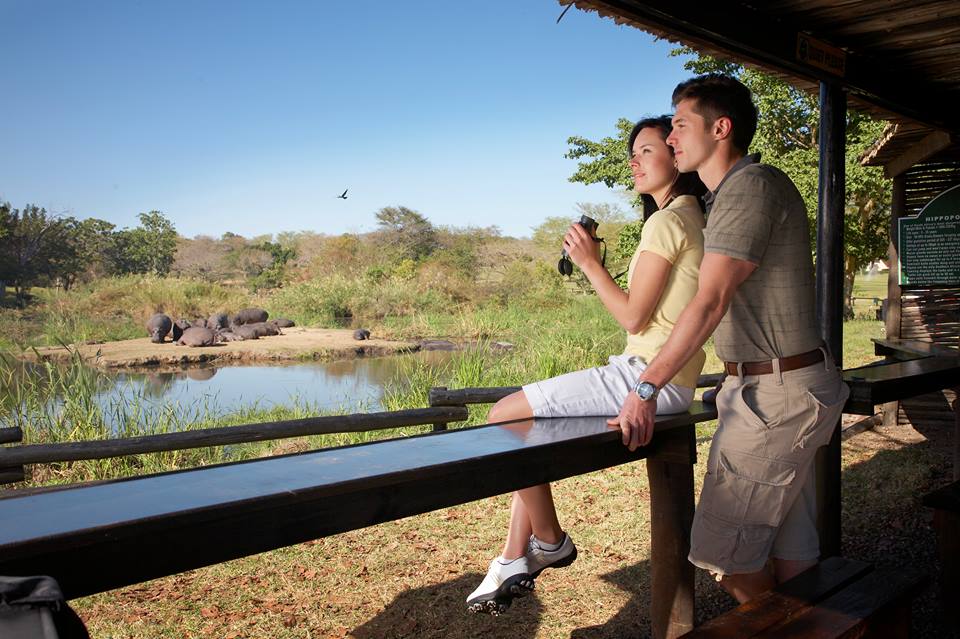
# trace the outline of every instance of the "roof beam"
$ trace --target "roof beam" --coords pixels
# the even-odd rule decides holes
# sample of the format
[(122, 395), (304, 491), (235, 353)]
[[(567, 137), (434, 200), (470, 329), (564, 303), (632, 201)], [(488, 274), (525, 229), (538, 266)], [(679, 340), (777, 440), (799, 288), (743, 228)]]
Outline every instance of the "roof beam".
[(910, 147), (901, 154), (884, 165), (884, 173), (886, 178), (893, 178), (919, 163), (929, 158), (950, 146), (952, 142), (951, 134), (941, 131), (934, 131)]
[[(845, 73), (841, 76), (804, 62), (797, 56), (799, 35), (811, 35), (797, 30), (796, 26), (774, 21), (769, 13), (748, 10), (739, 2), (713, 3), (708, 11), (701, 3), (655, 0), (591, 0), (583, 3), (584, 7), (598, 8), (676, 36), (681, 41), (725, 51), (736, 59), (779, 70), (800, 79), (838, 84), (862, 99), (901, 116), (939, 128), (960, 132), (960, 112), (955, 108), (954, 100), (936, 92), (936, 87), (918, 82), (897, 73), (895, 64), (850, 53), (846, 54)], [(842, 47), (844, 42), (830, 42), (834, 47)]]

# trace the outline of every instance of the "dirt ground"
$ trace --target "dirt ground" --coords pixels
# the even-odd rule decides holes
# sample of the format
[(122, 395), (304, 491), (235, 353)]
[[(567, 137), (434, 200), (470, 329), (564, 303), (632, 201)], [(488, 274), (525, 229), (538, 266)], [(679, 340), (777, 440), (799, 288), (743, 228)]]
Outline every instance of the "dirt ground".
[[(104, 368), (124, 368), (183, 365), (214, 361), (264, 361), (322, 359), (340, 359), (359, 355), (382, 356), (419, 350), (419, 343), (378, 339), (373, 335), (369, 340), (359, 341), (353, 339), (353, 331), (348, 329), (292, 328), (283, 329), (282, 335), (266, 337), (255, 340), (229, 342), (207, 347), (189, 347), (176, 345), (168, 340), (161, 344), (153, 344), (148, 337), (96, 344), (72, 345), (84, 358)], [(23, 357), (59, 360), (68, 360), (72, 352), (63, 346), (38, 348), (36, 352), (25, 352)]]
[[(272, 551), (72, 601), (94, 637), (141, 639), (308, 639), (468, 639), (614, 639), (649, 636), (650, 557), (648, 489), (643, 461), (568, 479), (553, 485), (562, 523), (578, 544), (580, 556), (570, 568), (545, 571), (532, 595), (518, 601), (501, 617), (468, 614), (464, 602), (501, 546), (509, 510), (509, 496), (499, 496)], [(843, 556), (930, 577), (930, 584), (912, 604), (912, 637), (947, 639), (957, 636), (937, 598), (936, 544), (928, 510), (919, 503), (923, 494), (951, 480), (952, 428), (920, 432), (904, 426), (865, 431), (843, 443)], [(696, 573), (696, 620), (701, 623), (736, 605), (703, 570)], [(702, 428), (698, 433), (697, 493), (701, 482), (712, 432)]]

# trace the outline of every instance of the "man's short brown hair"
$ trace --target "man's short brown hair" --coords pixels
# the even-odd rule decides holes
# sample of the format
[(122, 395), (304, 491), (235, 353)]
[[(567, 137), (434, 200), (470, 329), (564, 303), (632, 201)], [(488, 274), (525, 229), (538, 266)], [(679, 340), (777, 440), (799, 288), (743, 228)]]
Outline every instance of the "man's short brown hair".
[(674, 107), (682, 100), (691, 99), (695, 101), (694, 111), (703, 117), (709, 126), (720, 117), (728, 117), (732, 123), (732, 144), (745, 154), (756, 132), (757, 122), (757, 110), (752, 100), (750, 90), (739, 81), (729, 76), (714, 73), (699, 76), (681, 83), (675, 89), (672, 96), (672, 103)]

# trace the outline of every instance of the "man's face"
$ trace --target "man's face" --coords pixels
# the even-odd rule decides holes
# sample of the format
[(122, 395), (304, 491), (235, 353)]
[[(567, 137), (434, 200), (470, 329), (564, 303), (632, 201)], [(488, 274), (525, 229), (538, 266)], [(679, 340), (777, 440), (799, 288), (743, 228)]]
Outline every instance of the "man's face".
[(677, 104), (672, 121), (673, 128), (665, 143), (673, 148), (678, 168), (682, 172), (696, 172), (713, 153), (716, 147), (716, 141), (707, 123), (703, 117), (694, 111), (695, 99), (684, 99)]

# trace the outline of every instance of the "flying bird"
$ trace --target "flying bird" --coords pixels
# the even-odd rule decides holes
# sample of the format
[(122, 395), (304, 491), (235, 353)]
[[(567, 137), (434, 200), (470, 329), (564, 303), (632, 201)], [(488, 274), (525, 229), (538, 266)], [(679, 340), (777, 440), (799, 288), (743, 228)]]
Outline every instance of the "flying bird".
[(346, 200), (347, 198), (347, 193), (349, 189), (345, 189), (343, 193), (341, 195), (337, 196), (338, 199), (342, 199)]

